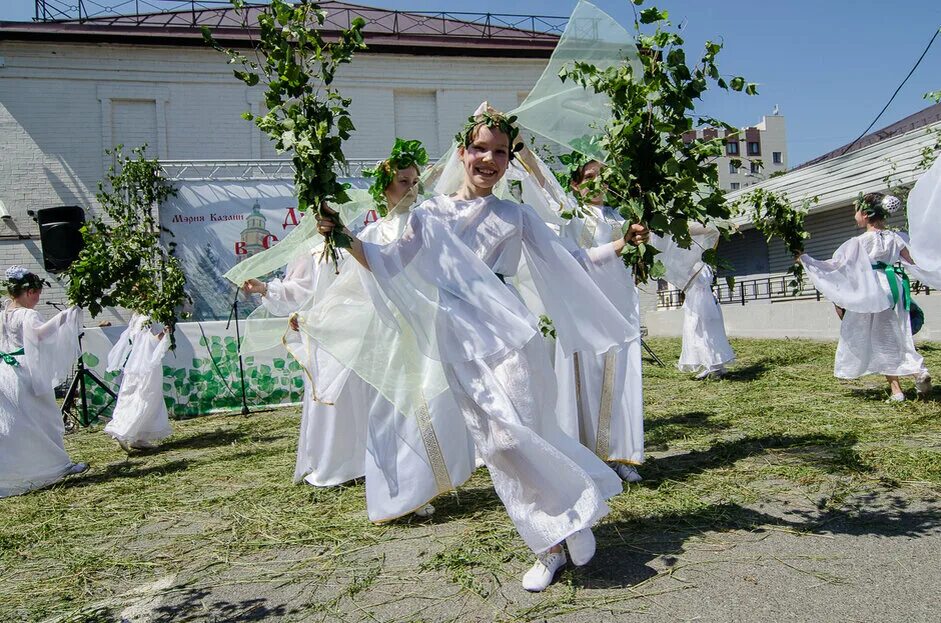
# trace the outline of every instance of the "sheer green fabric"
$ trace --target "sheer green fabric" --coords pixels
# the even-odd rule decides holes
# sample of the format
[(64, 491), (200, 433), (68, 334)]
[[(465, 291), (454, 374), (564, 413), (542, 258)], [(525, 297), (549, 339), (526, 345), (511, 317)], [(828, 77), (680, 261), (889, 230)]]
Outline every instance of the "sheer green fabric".
[(631, 65), (635, 75), (642, 75), (643, 70), (633, 36), (612, 18), (592, 4), (583, 0), (576, 6), (563, 35), (542, 75), (523, 103), (508, 114), (517, 115), (519, 125), (544, 138), (603, 162), (605, 158), (603, 151), (581, 139), (601, 132), (611, 115), (610, 103), (606, 95), (594, 93), (569, 80), (563, 83), (559, 76), (560, 70), (577, 62), (591, 64), (601, 69), (627, 63)]

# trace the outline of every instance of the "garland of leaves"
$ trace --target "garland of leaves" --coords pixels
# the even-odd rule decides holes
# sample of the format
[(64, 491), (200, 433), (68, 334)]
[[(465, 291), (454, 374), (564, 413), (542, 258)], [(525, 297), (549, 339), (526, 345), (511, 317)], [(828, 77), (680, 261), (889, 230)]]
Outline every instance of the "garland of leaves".
[(486, 127), (498, 130), (509, 137), (510, 151), (509, 157), (511, 161), (524, 147), (523, 142), (517, 140), (520, 133), (519, 128), (514, 125), (517, 120), (517, 116), (507, 116), (499, 112), (488, 109), (479, 114), (469, 117), (463, 128), (455, 136), (456, 143), (466, 148), (473, 143), (475, 130), (479, 127)]
[(162, 175), (161, 164), (155, 159), (147, 159), (144, 154), (146, 145), (132, 149), (133, 157), (126, 156), (119, 144), (114, 150), (105, 150), (114, 159), (104, 181), (99, 181), (96, 197), (109, 222), (97, 217), (86, 220), (82, 230), (84, 246), (78, 257), (65, 272), (68, 282), (67, 295), (70, 303), (87, 309), (94, 318), (106, 307), (122, 307), (136, 311), (171, 329), (176, 325), (178, 308), (189, 299), (185, 291), (185, 278), (180, 261), (173, 255), (175, 244), (171, 241), (166, 249), (160, 242), (161, 231), (172, 236), (172, 232), (160, 226), (156, 211), (158, 205), (177, 192)]
[(739, 213), (747, 217), (768, 242), (775, 238), (782, 240), (789, 254), (795, 257), (795, 261), (786, 273), (793, 277), (788, 284), (792, 289), (792, 294), (796, 295), (802, 290), (804, 270), (803, 266), (796, 258), (805, 251), (805, 242), (810, 236), (805, 227), (806, 216), (812, 203), (816, 203), (817, 198), (804, 200), (799, 207), (794, 207), (786, 193), (778, 193), (757, 187), (743, 196), (736, 204)]
[(364, 176), (375, 178), (369, 189), (369, 193), (373, 198), (380, 216), (385, 217), (389, 208), (385, 194), (386, 188), (393, 182), (398, 171), (414, 166), (421, 172), (421, 168), (428, 163), (428, 155), (420, 140), (404, 140), (400, 138), (396, 138), (390, 157), (378, 163), (375, 168), (363, 170)]
[[(340, 182), (337, 172), (347, 164), (341, 147), (355, 129), (349, 113), (350, 99), (344, 98), (333, 84), (339, 66), (350, 62), (355, 51), (365, 49), (362, 31), (366, 22), (360, 17), (353, 19), (349, 28), (340, 31), (335, 41), (326, 42), (318, 28), (324, 25), (327, 14), (319, 5), (305, 0), (295, 5), (283, 0), (272, 0), (270, 4), (257, 14), (260, 36), (255, 46), (257, 62), (234, 50), (220, 46), (206, 26), (202, 30), (204, 39), (217, 50), (227, 54), (230, 63), (240, 65), (242, 69), (234, 71), (234, 76), (252, 88), (264, 79), (267, 113), (257, 115), (247, 112), (241, 116), (252, 122), (274, 142), (278, 152), (292, 152), (298, 207), (300, 211), (313, 210), (318, 219), (332, 219), (338, 226), (326, 237), (323, 255), (337, 265), (338, 257), (337, 249), (351, 245), (336, 212), (326, 209), (326, 203), (342, 204), (348, 202), (347, 185)], [(247, 16), (244, 0), (231, 0), (237, 14)]]
[[(635, 22), (636, 42), (644, 75), (635, 75), (629, 62), (602, 69), (588, 63), (568, 64), (559, 74), (563, 81), (570, 79), (584, 87), (607, 95), (611, 103), (612, 118), (601, 131), (599, 142), (607, 164), (597, 179), (585, 185), (591, 195), (606, 191), (608, 204), (617, 207), (628, 225), (635, 223), (645, 223), (654, 233), (671, 235), (677, 243), (687, 249), (691, 244), (689, 222), (714, 223), (726, 235), (730, 229), (727, 220), (731, 212), (719, 185), (716, 159), (723, 154), (725, 138), (683, 140), (684, 135), (699, 125), (707, 124), (734, 134), (735, 128), (715, 118), (703, 116), (693, 117), (694, 102), (701, 99), (711, 85), (755, 95), (758, 87), (739, 76), (726, 81), (721, 76), (715, 60), (722, 47), (720, 43), (708, 42), (698, 64), (694, 68), (687, 65), (683, 39), (671, 29), (667, 12), (653, 7), (641, 10)], [(625, 246), (623, 259), (641, 283), (664, 275), (664, 266), (654, 257), (660, 252), (648, 244)], [(642, 25), (656, 24), (655, 33), (648, 35), (641, 33)], [(632, 0), (634, 5), (642, 5), (644, 0)]]

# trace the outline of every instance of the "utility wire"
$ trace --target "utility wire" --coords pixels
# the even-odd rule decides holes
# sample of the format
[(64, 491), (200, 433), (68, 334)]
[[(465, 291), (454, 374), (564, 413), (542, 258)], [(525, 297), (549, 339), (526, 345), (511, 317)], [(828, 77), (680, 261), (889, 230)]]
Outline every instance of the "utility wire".
[(917, 61), (908, 74), (895, 91), (882, 110), (870, 124), (862, 134), (844, 148), (840, 154), (842, 156), (860, 140), (865, 137), (889, 107), (905, 84), (913, 74), (924, 58), (941, 31), (941, 27), (935, 30), (933, 36)]

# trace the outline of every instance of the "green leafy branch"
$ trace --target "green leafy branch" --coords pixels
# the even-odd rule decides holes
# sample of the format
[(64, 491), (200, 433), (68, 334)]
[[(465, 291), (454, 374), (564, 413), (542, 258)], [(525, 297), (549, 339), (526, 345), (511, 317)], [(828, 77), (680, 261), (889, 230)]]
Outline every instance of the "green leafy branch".
[(796, 259), (787, 272), (793, 277), (788, 284), (792, 289), (792, 294), (796, 295), (802, 290), (804, 269), (802, 264), (796, 258), (805, 251), (805, 242), (811, 235), (806, 231), (805, 220), (811, 205), (819, 200), (816, 197), (804, 200), (798, 207), (793, 206), (786, 193), (778, 193), (761, 188), (757, 188), (745, 194), (735, 205), (740, 214), (747, 217), (768, 242), (775, 238), (781, 239), (789, 253)]
[[(255, 46), (256, 59), (252, 60), (238, 51), (220, 46), (208, 28), (203, 28), (203, 37), (209, 44), (229, 57), (229, 63), (240, 66), (233, 74), (250, 88), (264, 82), (266, 113), (255, 115), (247, 111), (242, 117), (252, 122), (274, 142), (279, 153), (292, 152), (299, 211), (312, 209), (318, 218), (330, 219), (341, 225), (339, 216), (325, 208), (327, 202), (338, 204), (348, 202), (347, 186), (339, 181), (337, 172), (347, 166), (342, 146), (355, 129), (349, 111), (351, 100), (343, 97), (333, 83), (340, 65), (350, 62), (355, 51), (366, 49), (362, 33), (366, 21), (355, 17), (348, 29), (341, 30), (336, 40), (327, 42), (320, 32), (328, 14), (318, 4), (305, 0), (295, 5), (282, 0), (272, 0), (269, 6), (257, 14), (260, 37)], [(339, 225), (326, 239), (324, 256), (337, 265), (339, 248), (349, 247), (351, 241)], [(245, 10), (244, 0), (230, 0), (239, 15)]]
[(189, 299), (185, 291), (185, 278), (180, 261), (173, 254), (176, 243), (170, 242), (166, 249), (160, 242), (161, 232), (173, 234), (160, 226), (156, 210), (161, 203), (177, 192), (164, 177), (158, 160), (145, 158), (146, 145), (132, 149), (133, 157), (125, 156), (122, 145), (105, 152), (114, 159), (104, 180), (99, 182), (96, 197), (108, 219), (90, 218), (82, 228), (84, 247), (77, 258), (65, 272), (68, 282), (67, 295), (70, 303), (87, 309), (94, 318), (106, 307), (123, 307), (147, 315), (154, 321), (172, 329), (177, 321), (177, 309)]
[[(727, 80), (721, 76), (716, 61), (723, 44), (709, 41), (696, 66), (688, 66), (683, 40), (670, 24), (667, 12), (650, 6), (638, 12), (635, 28), (643, 75), (635, 74), (629, 61), (603, 69), (587, 63), (575, 63), (562, 69), (559, 77), (608, 96), (613, 116), (604, 128), (599, 128), (601, 148), (606, 155), (606, 166), (599, 177), (588, 185), (588, 197), (605, 191), (609, 204), (618, 208), (628, 226), (632, 223), (645, 223), (654, 233), (671, 235), (679, 245), (688, 249), (692, 242), (689, 232), (690, 222), (713, 223), (725, 234), (729, 231), (727, 221), (731, 212), (719, 183), (716, 159), (723, 155), (725, 137), (684, 139), (685, 134), (704, 124), (733, 134), (737, 128), (709, 116), (694, 116), (695, 104), (712, 87), (755, 95), (758, 87), (738, 75)], [(664, 266), (655, 256), (658, 252), (652, 245), (625, 246), (624, 260), (641, 283), (664, 275)], [(653, 34), (644, 34), (641, 26), (656, 25)], [(638, 7), (644, 0), (632, 0)]]

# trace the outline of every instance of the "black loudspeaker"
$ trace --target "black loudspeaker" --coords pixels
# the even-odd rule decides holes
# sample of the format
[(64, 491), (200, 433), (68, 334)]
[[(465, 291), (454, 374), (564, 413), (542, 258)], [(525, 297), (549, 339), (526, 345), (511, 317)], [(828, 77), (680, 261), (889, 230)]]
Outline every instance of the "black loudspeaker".
[(35, 217), (40, 229), (40, 239), (44, 262), (44, 267), (47, 272), (55, 274), (67, 269), (78, 256), (83, 247), (83, 240), (81, 229), (85, 220), (85, 215), (83, 209), (77, 206), (59, 206), (37, 210)]

